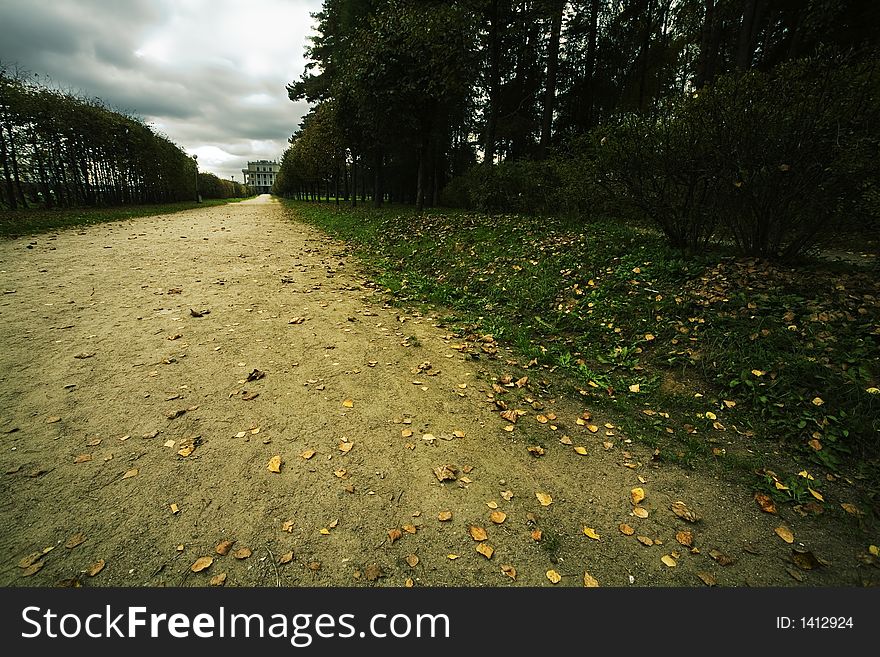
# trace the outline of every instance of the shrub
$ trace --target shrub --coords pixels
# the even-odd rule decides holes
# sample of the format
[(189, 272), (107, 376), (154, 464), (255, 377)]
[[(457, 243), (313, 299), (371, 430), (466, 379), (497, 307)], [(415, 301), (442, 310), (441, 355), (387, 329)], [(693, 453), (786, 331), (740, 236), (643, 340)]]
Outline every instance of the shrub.
[(597, 166), (604, 186), (623, 209), (631, 209), (653, 220), (675, 247), (693, 251), (701, 250), (713, 236), (716, 225), (714, 173), (702, 116), (682, 106), (671, 105), (652, 116), (626, 115), (619, 117), (615, 124), (598, 130)]
[(757, 72), (721, 77), (714, 85), (687, 103), (686, 111), (705, 116), (706, 140), (714, 157), (716, 209), (740, 251), (753, 256), (789, 259), (829, 238), (838, 230), (853, 228), (854, 220), (871, 222), (870, 216), (860, 216), (860, 209), (872, 212), (864, 197), (880, 171), (876, 157), (878, 144), (880, 112), (877, 68), (871, 63), (836, 65), (829, 61), (803, 60), (781, 66), (770, 73)]
[(770, 72), (751, 71), (720, 76), (712, 86), (665, 106), (651, 116), (626, 115), (599, 132), (598, 162), (604, 183), (623, 206), (631, 205), (656, 222), (675, 246), (698, 250), (711, 240), (719, 223), (743, 254), (787, 260), (810, 249), (839, 230), (851, 228), (853, 223), (876, 223), (876, 182), (880, 168), (876, 155), (880, 137), (880, 103), (878, 99), (878, 70), (875, 62), (847, 63), (828, 58), (787, 63)]

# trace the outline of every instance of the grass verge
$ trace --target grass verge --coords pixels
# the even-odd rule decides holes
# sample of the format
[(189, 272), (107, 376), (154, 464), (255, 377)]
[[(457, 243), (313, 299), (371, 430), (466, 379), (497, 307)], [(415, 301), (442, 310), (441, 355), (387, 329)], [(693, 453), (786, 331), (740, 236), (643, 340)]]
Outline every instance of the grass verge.
[(15, 237), (40, 233), (69, 227), (82, 226), (130, 219), (146, 216), (152, 216), (173, 213), (196, 208), (207, 207), (245, 200), (244, 198), (231, 198), (229, 199), (204, 199), (201, 203), (185, 202), (164, 204), (93, 208), (57, 209), (53, 210), (37, 209), (0, 210), (0, 237)]
[[(417, 214), (409, 207), (353, 208), (318, 203), (286, 202), (299, 218), (357, 246), (377, 281), (400, 302), (427, 302), (448, 309), (447, 322), (463, 332), (489, 333), (514, 348), (518, 356), (566, 378), (580, 396), (616, 417), (630, 437), (659, 448), (665, 458), (691, 466), (710, 459), (737, 473), (750, 472), (757, 485), (784, 502), (818, 503), (820, 484), (844, 480), (857, 487), (877, 512), (877, 478), (880, 443), (880, 286), (875, 272), (845, 265), (811, 265), (793, 269), (717, 253), (687, 258), (643, 230), (606, 218), (576, 223), (569, 220), (437, 210)], [(765, 457), (773, 453), (786, 455), (791, 471), (771, 471)], [(825, 476), (812, 478), (805, 466)]]

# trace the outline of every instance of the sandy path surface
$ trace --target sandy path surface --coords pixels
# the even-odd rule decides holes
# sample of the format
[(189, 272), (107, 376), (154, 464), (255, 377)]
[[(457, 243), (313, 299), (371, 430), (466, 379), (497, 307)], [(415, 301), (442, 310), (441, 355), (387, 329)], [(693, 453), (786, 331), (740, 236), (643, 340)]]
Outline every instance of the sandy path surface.
[[(703, 586), (699, 574), (722, 585), (856, 585), (875, 572), (854, 557), (867, 540), (852, 524), (841, 527), (784, 510), (781, 517), (762, 513), (746, 491), (708, 475), (653, 462), (650, 451), (622, 437), (600, 417), (577, 424), (586, 408), (565, 400), (538, 372), (512, 366), (502, 347), (494, 361), (475, 343), (479, 361), (462, 352), (462, 341), (432, 318), (388, 306), (341, 244), (294, 220), (278, 203), (262, 196), (253, 201), (0, 243), (0, 501), (0, 585), (45, 586), (77, 582), (91, 586), (206, 586), (211, 582), (247, 586), (445, 585), (464, 586), (552, 585), (546, 573), (553, 569), (565, 585), (583, 585), (585, 571), (603, 586)], [(791, 563), (792, 548), (773, 532), (784, 523), (810, 551), (832, 564), (804, 571)], [(492, 397), (527, 412), (509, 432)], [(679, 499), (703, 518), (694, 525), (674, 515), (669, 505)], [(630, 489), (643, 488), (646, 518), (635, 516)], [(522, 388), (492, 381), (507, 371), (530, 379)], [(695, 551), (678, 543), (676, 533), (690, 531)], [(191, 568), (201, 556), (214, 561), (198, 573)], [(728, 566), (709, 556), (714, 549), (731, 558)], [(434, 470), (445, 465), (450, 478), (441, 482)], [(543, 446), (543, 457), (527, 452), (529, 445)], [(633, 536), (620, 532), (622, 522), (633, 528)], [(267, 466), (278, 455), (279, 473)], [(235, 541), (225, 555), (219, 544)]]

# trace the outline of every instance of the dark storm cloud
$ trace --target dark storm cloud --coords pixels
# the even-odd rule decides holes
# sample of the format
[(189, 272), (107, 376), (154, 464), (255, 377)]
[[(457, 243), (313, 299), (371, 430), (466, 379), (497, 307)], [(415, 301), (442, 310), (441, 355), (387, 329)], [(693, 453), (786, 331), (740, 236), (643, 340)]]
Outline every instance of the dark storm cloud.
[(303, 66), (302, 51), (312, 23), (308, 13), (320, 8), (320, 0), (263, 0), (259, 5), (228, 0), (183, 0), (106, 2), (102, 0), (69, 0), (18, 2), (0, 0), (0, 62), (48, 77), (53, 85), (100, 99), (113, 108), (141, 117), (188, 151), (200, 154), (200, 165), (224, 177), (239, 173), (247, 160), (279, 156), (307, 107), (287, 100), (285, 85), (299, 76)]

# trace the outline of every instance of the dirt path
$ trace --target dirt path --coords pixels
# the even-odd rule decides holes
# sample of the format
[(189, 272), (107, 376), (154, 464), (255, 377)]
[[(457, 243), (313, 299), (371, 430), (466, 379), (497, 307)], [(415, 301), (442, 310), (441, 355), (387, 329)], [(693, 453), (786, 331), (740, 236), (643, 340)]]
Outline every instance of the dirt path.
[[(783, 510), (784, 518), (761, 513), (748, 492), (707, 476), (652, 462), (650, 451), (626, 440), (597, 416), (581, 427), (575, 420), (586, 408), (567, 403), (543, 386), (541, 372), (529, 371), (529, 383), (493, 392), (491, 376), (512, 368), (503, 355), (491, 365), (467, 358), (457, 349), (462, 341), (426, 318), (386, 306), (340, 243), (293, 221), (279, 204), (261, 196), (253, 201), (0, 243), (0, 374), (4, 378), (0, 395), (0, 585), (49, 586), (76, 579), (89, 586), (202, 586), (225, 572), (227, 586), (350, 586), (355, 585), (550, 586), (546, 571), (559, 573), (562, 585), (582, 585), (586, 571), (603, 586), (703, 586), (698, 572), (724, 586), (799, 585), (791, 570), (808, 585), (856, 585), (876, 571), (854, 558), (868, 540), (852, 523), (843, 529)], [(790, 563), (791, 547), (773, 533), (781, 523), (829, 566), (803, 571)], [(528, 412), (509, 432), (492, 395)], [(703, 518), (693, 525), (673, 515), (669, 505), (680, 499)], [(634, 515), (630, 489), (644, 488), (646, 519)], [(691, 531), (696, 553), (675, 541), (680, 531)], [(200, 573), (190, 570), (198, 558), (211, 556), (214, 563)], [(485, 529), (489, 539), (478, 543), (468, 532), (471, 524)], [(433, 469), (448, 465), (455, 475), (441, 483)], [(709, 555), (715, 548), (736, 561), (724, 566)], [(532, 400), (542, 405), (546, 423), (538, 423)], [(277, 474), (266, 467), (275, 455), (283, 460)], [(235, 541), (226, 556), (215, 549), (224, 540)], [(492, 545), (491, 559), (475, 550), (480, 544)], [(530, 455), (528, 445), (542, 445), (544, 456)], [(541, 505), (536, 492), (553, 497), (550, 506)], [(634, 528), (633, 536), (620, 532), (621, 522)]]

